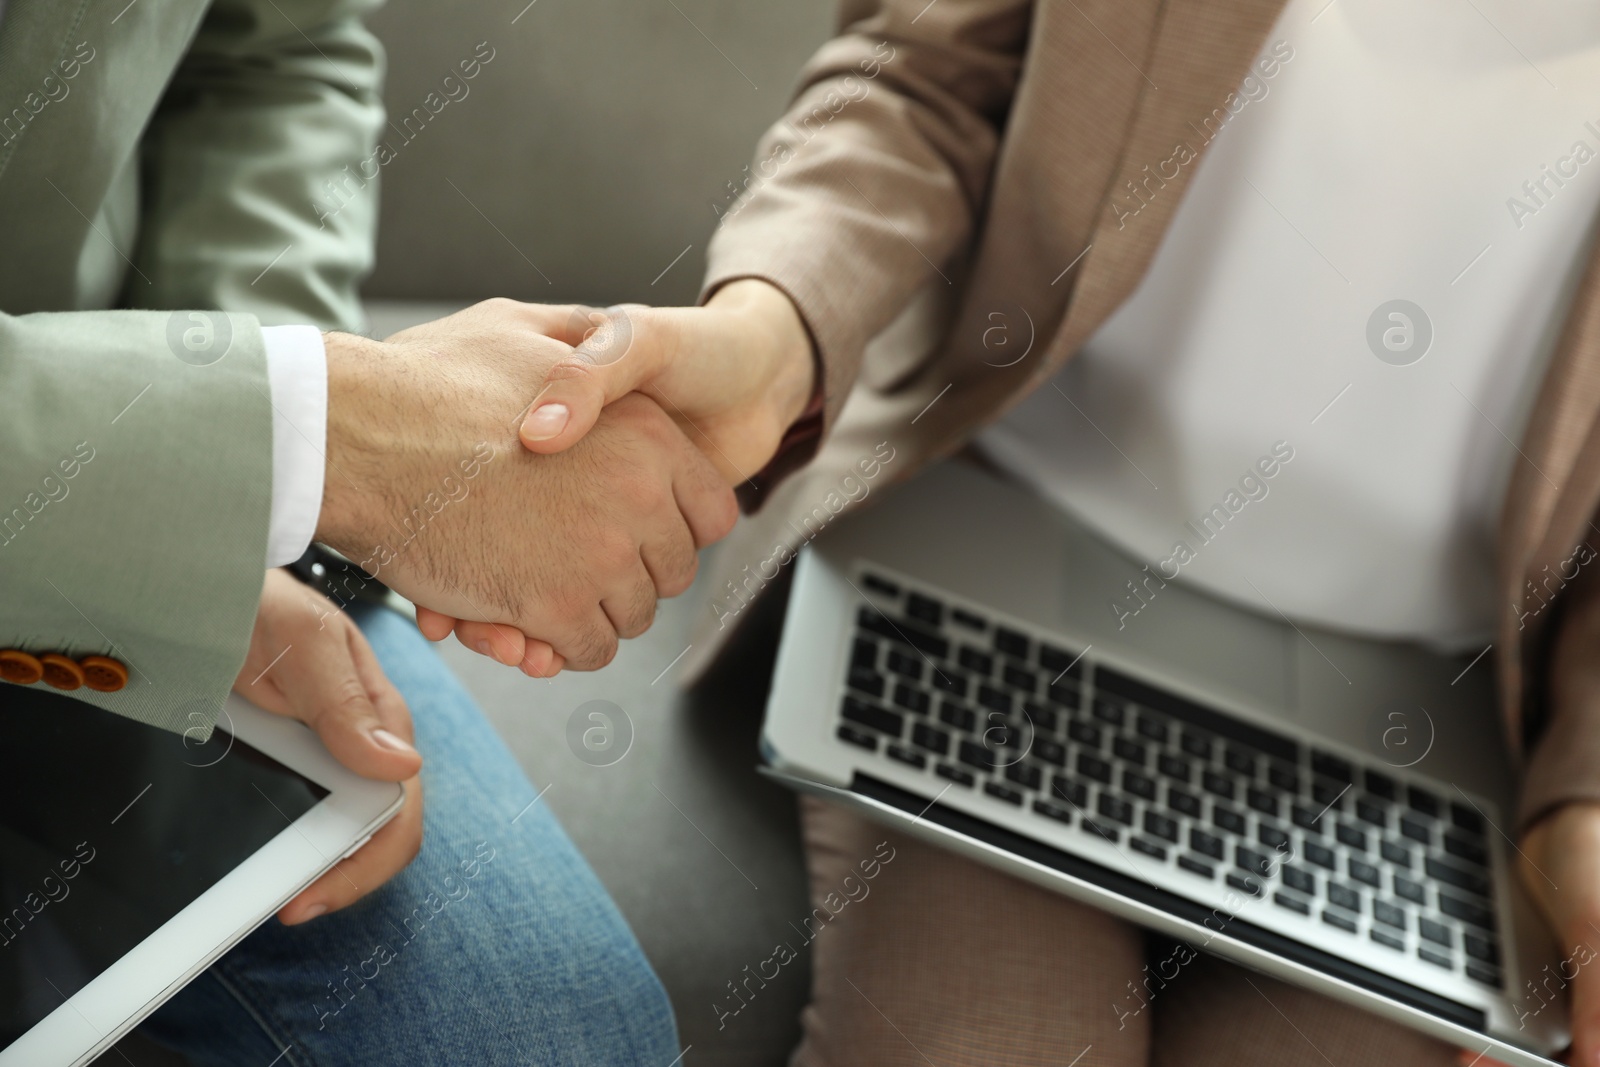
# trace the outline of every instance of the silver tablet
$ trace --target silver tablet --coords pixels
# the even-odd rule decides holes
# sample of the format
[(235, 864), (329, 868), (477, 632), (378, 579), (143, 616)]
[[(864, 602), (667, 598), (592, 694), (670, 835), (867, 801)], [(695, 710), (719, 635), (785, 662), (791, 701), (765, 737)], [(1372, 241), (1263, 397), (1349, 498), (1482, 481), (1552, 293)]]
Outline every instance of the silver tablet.
[(341, 858), (353, 852), (401, 808), (401, 786), (359, 778), (338, 764), (309, 729), (232, 697), (209, 740), (152, 729), (44, 689), (0, 684), (0, 1067), (62, 1067), (89, 1062)]

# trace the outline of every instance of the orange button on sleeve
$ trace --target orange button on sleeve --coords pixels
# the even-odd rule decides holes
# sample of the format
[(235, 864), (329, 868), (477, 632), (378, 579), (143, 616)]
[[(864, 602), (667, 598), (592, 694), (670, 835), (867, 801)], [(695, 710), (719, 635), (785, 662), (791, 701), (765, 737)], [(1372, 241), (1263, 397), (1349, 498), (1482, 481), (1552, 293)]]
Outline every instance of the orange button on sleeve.
[(36, 683), (43, 677), (44, 670), (39, 659), (28, 653), (14, 649), (0, 650), (0, 679), (16, 684), (29, 685)]
[(119, 661), (110, 657), (98, 655), (89, 655), (78, 661), (83, 673), (84, 684), (93, 691), (112, 693), (122, 690), (126, 685), (129, 675), (127, 667)]
[(43, 678), (46, 684), (57, 689), (67, 691), (76, 690), (85, 683), (84, 669), (67, 656), (51, 653), (40, 657), (39, 661), (43, 669)]

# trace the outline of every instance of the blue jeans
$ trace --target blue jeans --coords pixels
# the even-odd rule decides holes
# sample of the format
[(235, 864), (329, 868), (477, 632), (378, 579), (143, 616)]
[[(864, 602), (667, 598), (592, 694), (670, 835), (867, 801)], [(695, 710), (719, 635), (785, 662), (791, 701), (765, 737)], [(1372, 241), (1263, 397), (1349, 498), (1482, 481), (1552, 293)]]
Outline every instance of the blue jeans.
[(145, 1022), (143, 1033), (185, 1055), (197, 1067), (337, 1067), (341, 1065), (670, 1065), (680, 1054), (667, 995), (614, 904), (548, 809), (524, 774), (479, 709), (410, 622), (386, 609), (363, 607), (352, 612), (389, 676), (409, 703), (424, 759), (425, 838), (419, 856), (390, 882), (348, 909), (290, 928), (271, 918)]

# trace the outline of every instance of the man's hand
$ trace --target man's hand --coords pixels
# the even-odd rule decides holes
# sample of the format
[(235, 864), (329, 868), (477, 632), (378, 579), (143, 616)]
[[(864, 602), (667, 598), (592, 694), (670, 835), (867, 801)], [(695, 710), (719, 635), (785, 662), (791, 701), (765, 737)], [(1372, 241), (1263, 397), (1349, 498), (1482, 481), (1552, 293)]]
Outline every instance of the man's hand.
[(1562, 957), (1560, 976), (1570, 982), (1570, 1012), (1573, 1043), (1570, 1061), (1575, 1067), (1600, 1067), (1600, 804), (1575, 802), (1560, 807), (1537, 822), (1524, 836), (1519, 865), (1523, 881), (1553, 929)]
[(327, 471), (318, 537), (419, 605), (424, 632), (437, 640), (461, 619), (464, 642), (537, 676), (563, 664), (591, 670), (610, 662), (620, 637), (636, 636), (651, 624), (658, 596), (673, 596), (689, 587), (697, 567), (696, 548), (724, 537), (738, 516), (731, 490), (653, 401), (635, 395), (611, 406), (581, 445), (558, 457), (530, 456), (518, 443), (517, 428), (551, 367), (572, 356), (572, 347), (546, 336), (552, 310), (497, 299), (380, 341), (328, 334), (329, 397)]
[(403, 809), (356, 852), (296, 896), (277, 913), (281, 921), (293, 925), (346, 906), (380, 886), (409, 863), (420, 847), (422, 832), (421, 756), (412, 746), (413, 733), (410, 713), (401, 695), (386, 678), (362, 632), (328, 599), (281, 570), (268, 571), (248, 654), (233, 689), (267, 711), (300, 720), (313, 729), (337, 760), (356, 774), (373, 779), (403, 782), (406, 793)]
[(803, 412), (814, 390), (814, 360), (810, 336), (795, 306), (782, 291), (759, 279), (741, 279), (723, 286), (703, 308), (628, 307), (590, 313), (590, 324), (555, 307), (546, 313), (546, 325), (564, 341), (579, 347), (551, 368), (547, 385), (521, 425), (521, 440), (531, 451), (548, 454), (566, 450), (588, 433), (605, 406), (635, 390), (653, 398), (674, 418), (732, 486), (748, 479), (770, 461), (786, 431)]

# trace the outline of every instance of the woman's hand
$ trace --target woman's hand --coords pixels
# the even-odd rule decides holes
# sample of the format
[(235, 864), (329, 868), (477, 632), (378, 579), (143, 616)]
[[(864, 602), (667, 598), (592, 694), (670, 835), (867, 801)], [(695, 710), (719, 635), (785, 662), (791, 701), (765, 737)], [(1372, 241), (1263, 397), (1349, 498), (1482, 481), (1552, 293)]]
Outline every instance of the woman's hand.
[(1600, 1067), (1600, 804), (1574, 801), (1552, 811), (1527, 831), (1520, 847), (1519, 869), (1524, 883), (1550, 923), (1561, 952), (1560, 976), (1570, 983), (1570, 1019), (1573, 1041), (1570, 1063), (1577, 1067)]
[(281, 921), (293, 925), (347, 906), (379, 886), (405, 867), (420, 849), (422, 830), (421, 755), (414, 749), (411, 717), (403, 698), (384, 674), (363, 634), (332, 600), (309, 588), (281, 569), (268, 571), (249, 651), (234, 687), (235, 692), (268, 711), (300, 720), (314, 730), (338, 762), (362, 777), (403, 783), (406, 794), (403, 809), (357, 851), (300, 893), (277, 913)]

